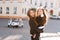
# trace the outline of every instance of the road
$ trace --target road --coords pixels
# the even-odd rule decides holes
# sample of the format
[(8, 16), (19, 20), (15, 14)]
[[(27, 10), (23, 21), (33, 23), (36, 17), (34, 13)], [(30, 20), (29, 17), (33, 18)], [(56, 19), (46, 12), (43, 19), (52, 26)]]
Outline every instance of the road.
[[(23, 28), (8, 28), (7, 26), (6, 27), (0, 27), (0, 40), (31, 40), (31, 38), (30, 38), (30, 33), (29, 33), (29, 30), (30, 28), (29, 28), (29, 24), (27, 20), (23, 20), (24, 23), (24, 27)], [(57, 34), (57, 32), (60, 32), (60, 20), (49, 20), (48, 24), (46, 26), (44, 30), (44, 33), (42, 33), (41, 40), (59, 40), (60, 39), (60, 34)], [(44, 35), (47, 35), (44, 37)], [(47, 33), (49, 33), (47, 34)], [(57, 35), (55, 36), (55, 35)], [(51, 33), (52, 33), (52, 34)], [(51, 34), (51, 35), (50, 35)], [(50, 35), (50, 36), (49, 35)], [(51, 36), (52, 35), (52, 36)], [(47, 36), (47, 37), (46, 37)]]

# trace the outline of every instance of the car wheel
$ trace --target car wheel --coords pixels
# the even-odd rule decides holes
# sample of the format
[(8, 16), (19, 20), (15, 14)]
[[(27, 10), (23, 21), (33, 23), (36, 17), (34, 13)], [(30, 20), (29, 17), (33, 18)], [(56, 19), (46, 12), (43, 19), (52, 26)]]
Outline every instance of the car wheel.
[(11, 25), (8, 25), (9, 28), (11, 28)]
[(13, 26), (13, 28), (18, 28), (18, 26)]

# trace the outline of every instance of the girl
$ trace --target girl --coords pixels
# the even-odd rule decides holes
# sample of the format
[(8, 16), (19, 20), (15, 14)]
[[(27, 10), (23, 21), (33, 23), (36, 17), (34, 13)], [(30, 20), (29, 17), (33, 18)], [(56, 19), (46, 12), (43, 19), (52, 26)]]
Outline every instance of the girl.
[(40, 9), (37, 9), (37, 12), (35, 8), (30, 8), (32, 9), (29, 9), (27, 14), (29, 18), (30, 31), (30, 33), (32, 36), (31, 35), (31, 40), (39, 40), (40, 34), (41, 33), (43, 32), (44, 26), (46, 23), (46, 18), (47, 18), (45, 14), (47, 12), (43, 10), (45, 9), (38, 8)]

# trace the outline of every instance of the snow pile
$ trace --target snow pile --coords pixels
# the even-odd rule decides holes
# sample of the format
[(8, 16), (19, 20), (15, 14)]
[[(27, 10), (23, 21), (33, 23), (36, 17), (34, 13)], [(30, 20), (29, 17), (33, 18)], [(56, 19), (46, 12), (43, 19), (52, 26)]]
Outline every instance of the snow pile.
[(41, 39), (42, 40), (60, 40), (60, 32), (56, 33), (41, 33), (41, 37), (40, 35)]

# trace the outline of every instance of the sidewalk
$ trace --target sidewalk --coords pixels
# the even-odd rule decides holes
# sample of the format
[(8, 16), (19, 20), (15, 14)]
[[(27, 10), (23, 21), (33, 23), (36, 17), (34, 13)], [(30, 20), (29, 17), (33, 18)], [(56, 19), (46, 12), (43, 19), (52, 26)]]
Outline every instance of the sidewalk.
[[(31, 40), (29, 32), (29, 30), (24, 28), (1, 28), (0, 26), (0, 40)], [(56, 33), (41, 33), (41, 40), (60, 40), (60, 32)]]
[[(31, 40), (30, 35), (30, 29), (28, 23), (28, 21), (24, 21), (23, 20), (24, 24), (23, 28), (13, 28), (3, 27), (5, 26), (1, 27), (0, 28), (0, 40)], [(60, 40), (60, 20), (50, 20), (48, 24), (45, 28), (45, 33), (41, 33), (41, 40)], [(3, 20), (4, 24), (1, 25), (4, 25), (5, 23)], [(53, 28), (54, 28), (54, 29), (53, 30)], [(54, 33), (53, 34), (53, 32), (54, 32)], [(57, 34), (57, 32), (58, 32), (58, 33)]]
[[(41, 36), (41, 40), (60, 40), (60, 33), (42, 33)], [(22, 37), (23, 39), (23, 35), (11, 35), (9, 36), (4, 39), (3, 40), (21, 40)], [(0, 40), (1, 40), (3, 39), (1, 37)], [(30, 37), (29, 40), (31, 40)], [(27, 35), (27, 37), (26, 40), (28, 37)]]
[(42, 33), (41, 36), (41, 40), (60, 40), (60, 33)]

